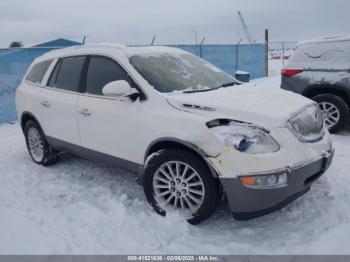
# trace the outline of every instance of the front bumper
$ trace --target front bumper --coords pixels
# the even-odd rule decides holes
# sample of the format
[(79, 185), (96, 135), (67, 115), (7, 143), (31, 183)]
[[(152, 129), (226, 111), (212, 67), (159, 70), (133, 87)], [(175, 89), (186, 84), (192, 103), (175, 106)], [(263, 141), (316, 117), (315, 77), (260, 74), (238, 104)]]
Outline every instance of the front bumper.
[(287, 172), (288, 184), (286, 187), (281, 188), (259, 189), (249, 188), (243, 185), (238, 177), (234, 178), (221, 177), (220, 180), (226, 193), (233, 216), (239, 220), (246, 220), (272, 212), (279, 209), (288, 204), (309, 190), (311, 184), (319, 178), (328, 168), (331, 164), (334, 152), (334, 148), (327, 152), (316, 159), (295, 166), (273, 171), (268, 173), (264, 173), (260, 175), (277, 174), (283, 172)]

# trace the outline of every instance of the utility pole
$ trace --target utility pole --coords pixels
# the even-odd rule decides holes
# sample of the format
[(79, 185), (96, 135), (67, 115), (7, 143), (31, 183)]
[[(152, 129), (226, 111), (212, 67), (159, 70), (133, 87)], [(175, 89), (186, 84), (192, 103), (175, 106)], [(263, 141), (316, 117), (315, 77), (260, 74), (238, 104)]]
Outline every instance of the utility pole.
[(82, 45), (84, 45), (86, 40), (86, 36), (84, 34), (83, 38)]
[(241, 38), (237, 43), (236, 46), (236, 54), (235, 59), (236, 57), (235, 66), (235, 73), (237, 72), (239, 68), (238, 63), (239, 65), (239, 46), (242, 40)]
[(269, 43), (269, 34), (268, 29), (265, 29), (265, 76), (268, 76), (268, 59)]
[(285, 44), (283, 40), (282, 45), (282, 65), (284, 65), (284, 64), (285, 60), (284, 62), (285, 58)]

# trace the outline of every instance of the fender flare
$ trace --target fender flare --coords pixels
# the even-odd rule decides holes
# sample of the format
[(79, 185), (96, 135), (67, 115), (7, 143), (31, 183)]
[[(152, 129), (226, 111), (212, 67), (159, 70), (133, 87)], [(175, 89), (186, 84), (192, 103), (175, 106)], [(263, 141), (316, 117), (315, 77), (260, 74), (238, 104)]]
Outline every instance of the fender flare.
[(187, 141), (178, 138), (170, 137), (162, 137), (153, 141), (147, 148), (145, 152), (144, 159), (144, 163), (146, 163), (147, 158), (149, 155), (151, 151), (152, 147), (159, 143), (165, 143), (167, 142), (174, 143), (186, 148), (191, 151), (197, 154), (206, 164), (210, 170), (213, 176), (216, 178), (220, 175), (219, 174), (218, 172), (208, 160), (209, 155), (208, 155), (201, 149), (195, 145)]
[(21, 126), (23, 133), (24, 131), (25, 126), (23, 124), (24, 118), (27, 116), (32, 119), (37, 123), (44, 134), (45, 134), (45, 133), (40, 123), (36, 117), (32, 113), (28, 111), (25, 111), (21, 114), (20, 125)]

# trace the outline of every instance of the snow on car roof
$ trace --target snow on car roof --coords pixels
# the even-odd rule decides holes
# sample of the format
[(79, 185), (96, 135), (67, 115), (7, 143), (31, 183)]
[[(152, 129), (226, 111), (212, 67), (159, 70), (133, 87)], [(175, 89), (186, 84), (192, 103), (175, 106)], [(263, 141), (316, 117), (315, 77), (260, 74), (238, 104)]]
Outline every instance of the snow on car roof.
[(331, 36), (324, 37), (322, 38), (307, 40), (298, 42), (298, 47), (299, 45), (314, 44), (326, 43), (337, 42), (350, 41), (350, 33), (349, 35)]
[(342, 35), (344, 36), (326, 37), (315, 40), (304, 41), (298, 43), (298, 48), (291, 57), (284, 68), (297, 68), (319, 70), (348, 70), (349, 66), (350, 56), (350, 35)]
[(97, 54), (112, 54), (117, 56), (121, 56), (128, 57), (135, 55), (150, 55), (166, 53), (184, 53), (186, 52), (173, 47), (159, 46), (126, 46), (121, 44), (100, 43), (96, 44), (90, 44), (74, 46), (60, 49), (53, 50), (44, 54), (35, 60), (35, 62), (51, 59), (55, 59), (61, 57), (76, 55)]
[(186, 52), (182, 50), (177, 48), (165, 46), (136, 46), (134, 47), (128, 47), (127, 51), (128, 55), (128, 56), (137, 55), (150, 55), (168, 53), (178, 54), (180, 53), (184, 53)]

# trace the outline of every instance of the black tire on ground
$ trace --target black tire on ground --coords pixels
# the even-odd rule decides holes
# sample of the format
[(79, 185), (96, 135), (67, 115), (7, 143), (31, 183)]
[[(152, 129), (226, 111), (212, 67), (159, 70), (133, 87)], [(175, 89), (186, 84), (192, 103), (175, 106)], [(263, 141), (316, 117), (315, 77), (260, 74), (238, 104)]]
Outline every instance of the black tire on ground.
[(144, 192), (148, 201), (150, 204), (158, 214), (165, 216), (166, 212), (159, 204), (156, 199), (153, 184), (153, 177), (160, 166), (165, 163), (171, 161), (180, 161), (192, 167), (199, 175), (204, 185), (205, 194), (202, 203), (197, 210), (188, 217), (185, 217), (190, 224), (198, 224), (210, 217), (215, 211), (218, 204), (219, 196), (219, 183), (213, 176), (209, 168), (201, 158), (194, 154), (184, 150), (172, 149), (163, 149), (156, 153), (146, 164), (143, 180), (143, 184)]
[(340, 97), (336, 95), (327, 93), (328, 94), (321, 94), (313, 97), (312, 99), (318, 103), (326, 102), (331, 104), (335, 106), (338, 109), (339, 113), (339, 119), (335, 125), (328, 129), (330, 133), (335, 133), (342, 129), (347, 123), (349, 119), (349, 107), (347, 103)]
[[(27, 148), (30, 155), (33, 161), (38, 164), (45, 166), (55, 163), (58, 159), (58, 152), (53, 149), (52, 148), (48, 143), (43, 132), (40, 127), (35, 121), (31, 120), (30, 120), (25, 124), (24, 131), (24, 132), (26, 143)], [(28, 133), (31, 128), (33, 128), (37, 130), (39, 134), (40, 139), (44, 149), (41, 159), (36, 159), (34, 158), (29, 146)]]

